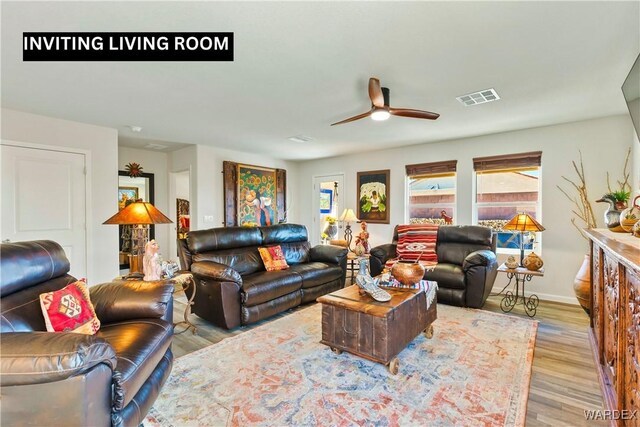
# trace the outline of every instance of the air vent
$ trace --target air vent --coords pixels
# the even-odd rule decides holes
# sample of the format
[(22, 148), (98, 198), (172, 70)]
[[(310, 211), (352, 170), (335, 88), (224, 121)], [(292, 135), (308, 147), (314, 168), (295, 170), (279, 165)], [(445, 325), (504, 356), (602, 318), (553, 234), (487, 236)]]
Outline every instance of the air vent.
[(148, 149), (159, 150), (163, 150), (169, 147), (161, 144), (150, 143), (144, 146), (144, 148)]
[(495, 101), (501, 99), (495, 90), (496, 89), (491, 88), (468, 94), (457, 97), (456, 99), (464, 105), (469, 106)]
[(294, 142), (303, 143), (313, 141), (313, 138), (303, 135), (297, 135), (287, 138), (287, 139)]

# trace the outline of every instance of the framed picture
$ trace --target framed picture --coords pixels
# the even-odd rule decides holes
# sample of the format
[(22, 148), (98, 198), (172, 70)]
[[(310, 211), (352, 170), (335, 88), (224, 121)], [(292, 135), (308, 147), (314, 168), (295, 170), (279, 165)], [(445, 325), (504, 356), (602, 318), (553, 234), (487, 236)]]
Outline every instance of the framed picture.
[(357, 192), (358, 220), (370, 223), (380, 223), (389, 224), (390, 220), (389, 203), (389, 192), (390, 170), (380, 170), (376, 171), (357, 172)]
[(129, 201), (136, 201), (139, 197), (138, 188), (136, 187), (119, 186), (118, 191), (118, 200), (119, 210), (122, 210), (127, 205)]
[(327, 214), (331, 213), (332, 209), (333, 195), (333, 190), (329, 189), (325, 189), (321, 188), (320, 191), (320, 214)]

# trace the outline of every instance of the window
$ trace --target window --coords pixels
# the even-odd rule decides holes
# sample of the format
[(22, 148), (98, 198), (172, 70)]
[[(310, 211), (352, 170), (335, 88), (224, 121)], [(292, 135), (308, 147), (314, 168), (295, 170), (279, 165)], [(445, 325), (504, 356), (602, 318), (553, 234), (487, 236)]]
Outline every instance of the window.
[(456, 167), (457, 161), (449, 161), (407, 165), (406, 170), (408, 185), (408, 211), (409, 223), (433, 223), (438, 224), (453, 223), (455, 216), (456, 174)]
[[(504, 231), (502, 227), (514, 216), (518, 213), (525, 212), (540, 221), (540, 180), (541, 152), (526, 153), (478, 158), (474, 158), (474, 167), (476, 174), (476, 205), (477, 221), (479, 225), (491, 227), (497, 232), (497, 248), (504, 252), (510, 252), (509, 249), (519, 250), (521, 234), (508, 231)], [(534, 237), (525, 235), (525, 249), (533, 249)]]

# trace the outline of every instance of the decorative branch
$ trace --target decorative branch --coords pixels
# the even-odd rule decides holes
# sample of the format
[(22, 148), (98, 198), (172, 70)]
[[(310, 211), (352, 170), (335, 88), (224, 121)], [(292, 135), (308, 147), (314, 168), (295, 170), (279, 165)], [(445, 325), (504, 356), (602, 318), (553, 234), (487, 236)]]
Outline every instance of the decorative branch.
[[(596, 228), (596, 221), (588, 194), (581, 151), (579, 151), (580, 162), (579, 167), (575, 161), (571, 162), (578, 177), (577, 182), (564, 176), (561, 177), (575, 189), (577, 196), (571, 196), (568, 191), (557, 185), (557, 187), (575, 207), (571, 212), (576, 216), (570, 220), (572, 224), (579, 232), (581, 236), (586, 239), (583, 232), (583, 228)], [(582, 227), (576, 223), (577, 219), (584, 223)]]

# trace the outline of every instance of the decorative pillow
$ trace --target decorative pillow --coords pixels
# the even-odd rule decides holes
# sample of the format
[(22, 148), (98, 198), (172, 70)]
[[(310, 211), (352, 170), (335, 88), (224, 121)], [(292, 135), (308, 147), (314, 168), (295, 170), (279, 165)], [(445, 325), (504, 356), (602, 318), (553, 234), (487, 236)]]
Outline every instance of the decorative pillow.
[(410, 225), (398, 225), (397, 230), (398, 237), (397, 248), (397, 256), (400, 260), (409, 261), (415, 261), (419, 259), (430, 263), (437, 263), (436, 247), (437, 239), (438, 225), (422, 224), (414, 224)]
[(100, 322), (95, 313), (94, 308), (90, 300), (88, 289), (84, 278), (57, 291), (40, 294), (40, 303), (48, 332), (70, 332), (95, 335), (100, 327)]
[(289, 268), (282, 250), (280, 246), (262, 247), (258, 249), (264, 264), (267, 271), (273, 271), (284, 270)]

